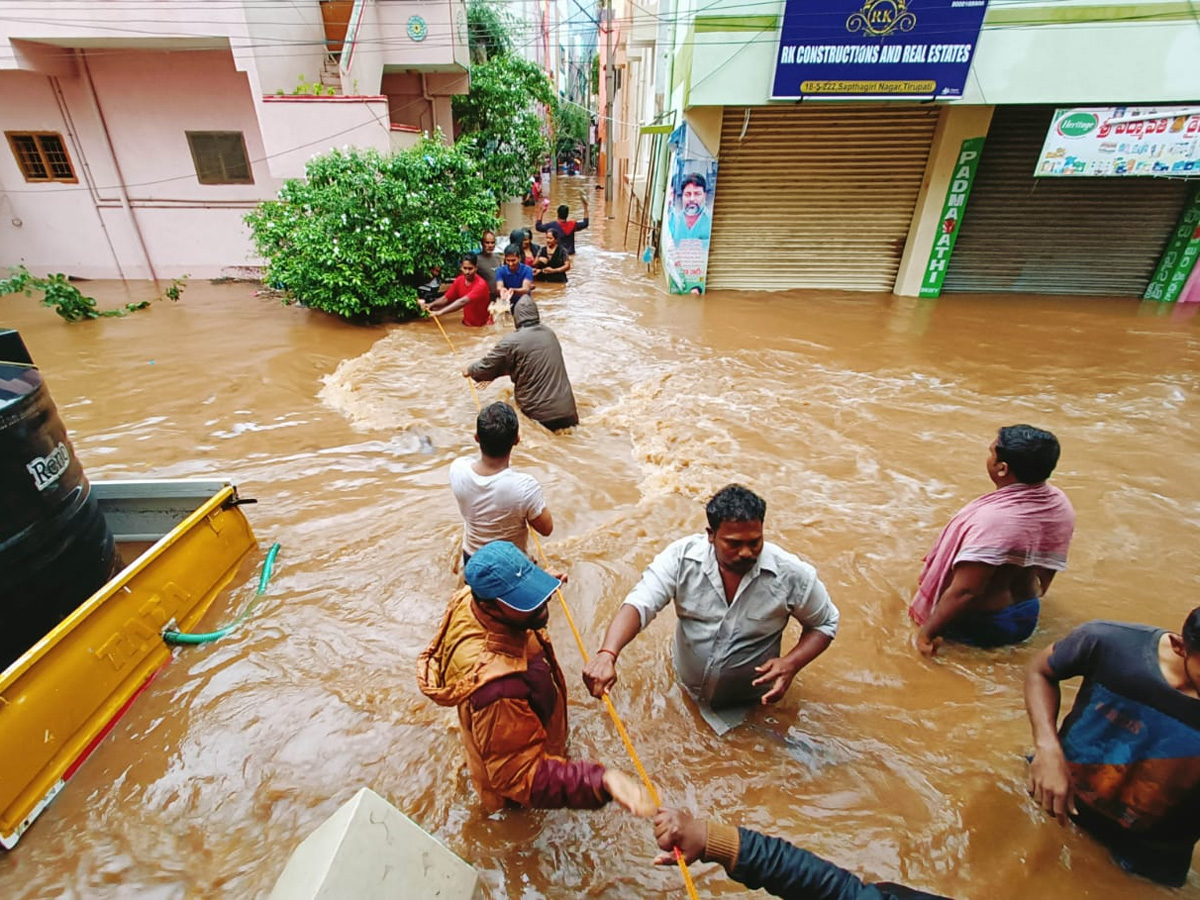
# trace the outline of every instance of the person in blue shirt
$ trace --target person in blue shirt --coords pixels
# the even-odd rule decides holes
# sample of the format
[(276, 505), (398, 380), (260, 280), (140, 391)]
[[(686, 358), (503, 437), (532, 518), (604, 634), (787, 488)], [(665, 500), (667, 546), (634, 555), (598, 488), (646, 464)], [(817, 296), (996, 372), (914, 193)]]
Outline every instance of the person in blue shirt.
[(531, 296), (533, 288), (533, 269), (521, 261), (521, 247), (511, 242), (504, 250), (504, 266), (496, 270), (496, 279), (499, 297), (513, 306), (522, 296)]
[(657, 865), (672, 865), (675, 861), (674, 852), (677, 848), (687, 863), (697, 860), (720, 863), (732, 879), (753, 889), (761, 888), (785, 900), (950, 900), (944, 897), (892, 883), (867, 884), (853, 874), (818, 856), (780, 838), (772, 837), (744, 827), (735, 827), (695, 818), (683, 809), (659, 809), (654, 818), (655, 839), (663, 852), (654, 860)]

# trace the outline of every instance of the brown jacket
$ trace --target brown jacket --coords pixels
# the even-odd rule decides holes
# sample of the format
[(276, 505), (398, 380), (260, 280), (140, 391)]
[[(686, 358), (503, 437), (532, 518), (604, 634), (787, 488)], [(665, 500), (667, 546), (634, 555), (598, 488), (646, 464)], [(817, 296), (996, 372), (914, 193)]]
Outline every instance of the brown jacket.
[(523, 806), (597, 808), (611, 799), (602, 784), (604, 768), (598, 764), (563, 760), (567, 738), (566, 685), (546, 630), (518, 630), (495, 619), (473, 601), (469, 586), (463, 588), (453, 596), (435, 638), (418, 659), (417, 676), (421, 691), (441, 706), (457, 706), (471, 777), (487, 812), (497, 811), (509, 801)]

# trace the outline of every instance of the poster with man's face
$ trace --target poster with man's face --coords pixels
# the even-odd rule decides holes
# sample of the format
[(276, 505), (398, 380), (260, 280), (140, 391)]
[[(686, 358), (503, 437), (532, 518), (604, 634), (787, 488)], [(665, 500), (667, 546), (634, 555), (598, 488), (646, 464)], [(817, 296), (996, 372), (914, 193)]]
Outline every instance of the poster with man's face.
[(675, 130), (670, 137), (671, 159), (666, 209), (661, 240), (663, 264), (670, 292), (676, 294), (704, 294), (717, 169), (717, 161), (686, 123)]

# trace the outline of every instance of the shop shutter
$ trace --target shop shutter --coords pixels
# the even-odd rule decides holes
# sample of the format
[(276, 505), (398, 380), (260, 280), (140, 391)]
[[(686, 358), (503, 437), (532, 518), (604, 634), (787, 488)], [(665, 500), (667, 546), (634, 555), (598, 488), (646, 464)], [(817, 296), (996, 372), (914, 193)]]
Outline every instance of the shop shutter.
[(1184, 180), (1141, 177), (1033, 178), (1033, 174), (1055, 107), (1037, 106), (996, 107), (944, 284), (945, 291), (1016, 292), (1117, 296), (1142, 296), (1186, 201), (1190, 184)]
[(709, 289), (749, 289), (834, 288), (875, 291), (892, 291), (923, 177), (939, 110), (933, 107), (814, 104), (810, 106), (752, 107), (747, 124), (745, 108), (724, 109), (707, 282)]

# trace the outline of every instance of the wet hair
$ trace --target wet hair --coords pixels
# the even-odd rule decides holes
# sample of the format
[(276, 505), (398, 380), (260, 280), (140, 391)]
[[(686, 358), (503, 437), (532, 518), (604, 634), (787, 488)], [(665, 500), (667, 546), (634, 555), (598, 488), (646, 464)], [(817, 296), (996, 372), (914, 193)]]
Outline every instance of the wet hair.
[(706, 514), (709, 526), (713, 531), (717, 530), (722, 522), (741, 522), (764, 521), (767, 503), (752, 491), (738, 484), (730, 484), (717, 492), (706, 505)]
[(474, 266), (478, 266), (477, 259), (477, 254), (474, 252), (466, 252), (461, 255), (460, 262), (469, 262)]
[(1181, 634), (1185, 649), (1189, 654), (1200, 650), (1200, 606), (1190, 612), (1184, 623)]
[(484, 231), (481, 236), (481, 240), (486, 240), (490, 236), (494, 241), (496, 237), (495, 232), (489, 229)]
[(1024, 424), (999, 428), (996, 446), (996, 457), (998, 461), (1007, 463), (1010, 471), (1021, 483), (1034, 484), (1047, 481), (1059, 460), (1060, 448), (1058, 440), (1052, 433)]
[(509, 237), (510, 243), (515, 244), (520, 247), (526, 235), (531, 233), (527, 228), (517, 228), (512, 231)]
[(707, 192), (707, 186), (706, 179), (701, 175), (697, 173), (693, 173), (684, 178), (680, 186), (681, 193), (686, 186), (691, 185), (697, 186), (703, 191)]
[(476, 431), (482, 453), (486, 456), (494, 458), (504, 457), (510, 453), (518, 437), (519, 425), (517, 414), (513, 408), (504, 402), (494, 402), (481, 410), (477, 416)]
[(510, 242), (504, 249), (504, 256), (507, 256), (511, 255), (520, 258), (522, 254), (522, 251), (519, 243), (514, 243)]
[(557, 214), (558, 218), (562, 219), (566, 219), (569, 214), (569, 207), (565, 204), (557, 207)]

